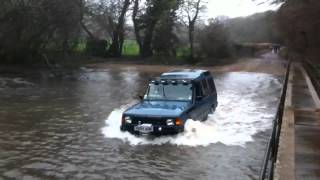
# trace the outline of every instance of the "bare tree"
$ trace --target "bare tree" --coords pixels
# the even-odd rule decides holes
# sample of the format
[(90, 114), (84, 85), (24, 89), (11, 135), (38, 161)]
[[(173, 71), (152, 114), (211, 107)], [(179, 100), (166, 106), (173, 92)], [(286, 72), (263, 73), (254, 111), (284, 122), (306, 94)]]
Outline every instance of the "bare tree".
[(79, 12), (80, 20), (80, 24), (83, 30), (87, 33), (90, 38), (94, 40), (95, 39), (97, 38), (93, 35), (93, 34), (87, 27), (84, 21), (85, 5), (85, 0), (78, 0)]
[(86, 25), (92, 34), (98, 39), (104, 39), (111, 40), (112, 38), (114, 26), (114, 21), (116, 21), (117, 13), (116, 14), (118, 8), (115, 8), (114, 2), (116, 2), (114, 0), (108, 1), (110, 0), (98, 0), (94, 1), (86, 1), (86, 8), (85, 6), (86, 11), (84, 20)]
[[(97, 54), (105, 55), (107, 54), (114, 57), (120, 57), (122, 54), (122, 49), (124, 41), (125, 31), (125, 18), (132, 0), (100, 0), (92, 1), (80, 0), (76, 0), (80, 2), (80, 13), (81, 25), (85, 32), (89, 35), (90, 39), (87, 42), (87, 47), (90, 54)], [(112, 41), (107, 52), (103, 53), (103, 49), (106, 50), (107, 45), (107, 41)], [(94, 52), (96, 51), (101, 53)]]
[(200, 48), (199, 52), (207, 57), (215, 58), (219, 59), (228, 57), (230, 54), (230, 37), (226, 28), (224, 22), (222, 22), (217, 18), (209, 20), (209, 24), (204, 27), (200, 32), (198, 37), (199, 39), (199, 44)]
[(63, 52), (64, 54), (70, 51), (77, 40), (79, 33), (79, 11), (78, 6), (75, 5), (74, 0), (57, 0), (53, 1), (47, 0), (39, 0), (35, 1), (31, 0), (4, 0), (1, 5), (0, 22), (0, 59), (13, 62), (14, 61), (26, 61), (36, 59), (42, 54), (50, 49), (53, 52)]
[(205, 2), (202, 0), (185, 0), (182, 6), (181, 11), (181, 18), (182, 22), (186, 25), (188, 29), (188, 33), (190, 50), (190, 59), (193, 59), (194, 57), (194, 43), (195, 27), (196, 23), (199, 18), (199, 15), (201, 12), (205, 7), (203, 4)]
[(141, 0), (133, 0), (133, 6), (132, 17), (132, 21), (134, 25), (134, 31), (136, 38), (136, 40), (139, 46), (140, 51), (142, 47), (142, 39), (140, 35), (140, 31), (141, 29), (139, 20), (138, 15), (140, 8), (139, 10)]
[[(140, 4), (141, 0), (134, 0), (134, 4), (133, 9), (132, 18), (134, 25), (135, 32), (137, 41), (140, 47), (140, 56), (143, 57), (149, 57), (153, 55), (152, 45), (152, 41), (154, 34), (155, 29), (158, 22), (162, 14), (165, 9), (163, 5), (168, 1), (151, 0), (147, 1), (142, 5)], [(145, 7), (142, 11), (141, 7)]]
[[(174, 36), (172, 36), (172, 27), (176, 21), (176, 12), (178, 8), (179, 8), (181, 4), (181, 0), (146, 0), (142, 4), (143, 0), (134, 0), (133, 10), (132, 15), (132, 20), (134, 24), (134, 29), (137, 41), (139, 45), (140, 49), (140, 57), (149, 57), (156, 53), (155, 48), (155, 42), (159, 45), (163, 47), (167, 40), (167, 42), (171, 41)], [(157, 42), (155, 40), (155, 35), (157, 35), (156, 39), (160, 39), (163, 41), (160, 44)], [(169, 46), (165, 48), (170, 48)]]
[[(131, 2), (130, 0), (125, 0), (123, 1), (118, 1), (120, 7), (119, 11), (119, 15), (116, 21), (117, 22), (115, 22), (110, 23), (114, 25), (112, 37), (112, 43), (109, 49), (110, 56), (111, 55), (115, 57), (119, 57), (122, 55), (122, 51), (124, 40), (124, 31), (125, 17)], [(111, 19), (110, 21), (112, 21)]]

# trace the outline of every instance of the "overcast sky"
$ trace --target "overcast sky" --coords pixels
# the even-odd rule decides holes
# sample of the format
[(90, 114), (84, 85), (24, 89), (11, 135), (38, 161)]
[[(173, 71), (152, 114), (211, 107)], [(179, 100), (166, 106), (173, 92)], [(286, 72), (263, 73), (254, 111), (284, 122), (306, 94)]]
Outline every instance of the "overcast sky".
[(258, 5), (258, 3), (251, 0), (207, 0), (207, 9), (205, 15), (206, 13), (207, 18), (211, 18), (223, 15), (233, 18), (233, 17), (246, 16), (251, 15), (255, 13), (262, 12), (269, 10), (274, 10), (278, 9), (280, 5), (276, 5), (264, 4)]

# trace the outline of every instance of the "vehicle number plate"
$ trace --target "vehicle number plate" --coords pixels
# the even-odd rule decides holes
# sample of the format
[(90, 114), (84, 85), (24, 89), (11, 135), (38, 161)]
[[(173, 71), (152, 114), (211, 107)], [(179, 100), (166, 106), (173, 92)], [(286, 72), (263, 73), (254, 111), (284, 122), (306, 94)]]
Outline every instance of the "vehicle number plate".
[(150, 124), (143, 124), (141, 125), (135, 126), (134, 129), (136, 131), (138, 131), (145, 134), (153, 132), (153, 126)]

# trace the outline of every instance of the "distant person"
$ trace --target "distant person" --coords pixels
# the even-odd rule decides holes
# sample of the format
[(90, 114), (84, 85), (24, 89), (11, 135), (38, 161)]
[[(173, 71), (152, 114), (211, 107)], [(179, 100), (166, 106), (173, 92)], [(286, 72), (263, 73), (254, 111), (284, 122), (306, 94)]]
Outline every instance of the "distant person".
[(280, 51), (281, 45), (279, 44), (272, 44), (272, 48), (274, 53), (276, 54)]

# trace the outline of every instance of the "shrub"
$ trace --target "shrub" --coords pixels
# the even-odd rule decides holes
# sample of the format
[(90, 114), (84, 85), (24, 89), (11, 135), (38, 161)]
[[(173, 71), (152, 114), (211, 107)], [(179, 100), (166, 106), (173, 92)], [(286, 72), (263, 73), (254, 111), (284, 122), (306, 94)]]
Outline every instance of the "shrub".
[(218, 21), (211, 21), (209, 25), (207, 25), (204, 29), (200, 31), (198, 39), (199, 39), (199, 48), (198, 52), (202, 54), (207, 57), (221, 58), (225, 58), (229, 56), (230, 56), (230, 41), (225, 27), (223, 23), (221, 23)]

